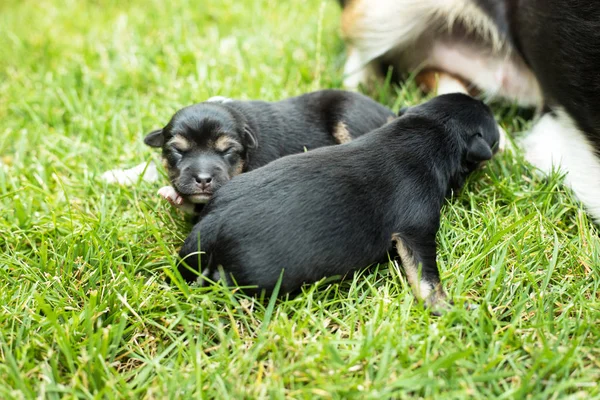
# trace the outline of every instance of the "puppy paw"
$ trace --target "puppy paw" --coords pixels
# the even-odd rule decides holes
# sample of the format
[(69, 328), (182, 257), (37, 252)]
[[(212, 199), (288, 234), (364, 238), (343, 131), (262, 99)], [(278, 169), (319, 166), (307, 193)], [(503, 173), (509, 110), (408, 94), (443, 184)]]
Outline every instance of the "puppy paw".
[(158, 190), (158, 195), (164, 198), (165, 199), (171, 204), (176, 207), (183, 205), (184, 201), (183, 197), (180, 196), (172, 186), (164, 186)]
[(195, 204), (188, 201), (176, 192), (176, 190), (171, 186), (166, 186), (158, 189), (158, 195), (165, 199), (173, 206), (177, 209), (187, 214), (196, 215)]
[(441, 286), (442, 285), (437, 285), (431, 293), (426, 297), (425, 302), (426, 307), (431, 310), (433, 315), (440, 316), (444, 314), (451, 309), (454, 305), (453, 300), (449, 299), (446, 293)]
[[(445, 292), (442, 297), (438, 296), (426, 299), (426, 306), (430, 309), (432, 314), (436, 316), (441, 316), (447, 312), (456, 305), (454, 301), (446, 296)], [(470, 312), (472, 312), (478, 309), (480, 305), (466, 302), (463, 305), (464, 309)]]

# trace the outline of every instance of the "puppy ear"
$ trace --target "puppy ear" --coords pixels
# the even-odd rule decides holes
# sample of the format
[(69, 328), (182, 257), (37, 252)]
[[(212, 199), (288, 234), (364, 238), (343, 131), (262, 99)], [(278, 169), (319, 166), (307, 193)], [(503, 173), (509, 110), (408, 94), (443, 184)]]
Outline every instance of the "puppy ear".
[(409, 107), (405, 106), (407, 107), (402, 107), (398, 112), (398, 117), (402, 117), (409, 109), (411, 107)]
[(256, 149), (258, 146), (258, 142), (256, 137), (254, 133), (248, 125), (246, 125), (245, 124), (243, 133), (245, 142), (246, 142), (246, 147), (249, 149)]
[(480, 162), (492, 159), (493, 154), (492, 150), (490, 146), (484, 139), (480, 134), (472, 136), (468, 144), (467, 155), (466, 157), (469, 162)]
[(163, 129), (157, 129), (147, 134), (145, 138), (144, 139), (144, 143), (149, 146), (152, 147), (158, 148), (163, 146), (164, 142)]

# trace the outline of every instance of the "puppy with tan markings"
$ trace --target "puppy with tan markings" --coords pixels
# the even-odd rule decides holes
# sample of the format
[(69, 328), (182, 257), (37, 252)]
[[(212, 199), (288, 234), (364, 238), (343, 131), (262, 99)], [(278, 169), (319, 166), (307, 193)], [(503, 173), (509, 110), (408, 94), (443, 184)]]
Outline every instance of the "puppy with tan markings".
[(165, 167), (172, 185), (162, 188), (158, 193), (173, 204), (187, 211), (198, 211), (210, 199), (214, 192), (236, 175), (262, 166), (281, 157), (325, 146), (344, 143), (379, 127), (395, 117), (392, 111), (362, 94), (338, 90), (322, 90), (275, 102), (233, 100), (220, 97), (184, 108), (176, 113), (165, 127), (151, 132), (145, 137), (144, 142), (151, 147), (161, 148)]
[[(236, 177), (214, 195), (182, 247), (180, 272), (186, 280), (223, 280), (230, 285), (252, 286), (257, 290), (273, 290), (283, 270), (281, 292), (295, 292), (303, 284), (317, 281), (328, 276), (345, 275), (384, 259), (388, 251), (395, 247), (415, 295), (431, 306), (446, 301), (436, 262), (436, 235), (440, 222), (440, 211), (446, 196), (462, 186), (467, 176), (484, 161), (491, 159), (498, 146), (499, 134), (493, 115), (486, 105), (464, 94), (449, 94), (437, 97), (424, 104), (403, 110), (396, 120), (362, 137), (345, 144), (282, 158), (254, 171)], [(207, 254), (198, 256), (198, 249)]]

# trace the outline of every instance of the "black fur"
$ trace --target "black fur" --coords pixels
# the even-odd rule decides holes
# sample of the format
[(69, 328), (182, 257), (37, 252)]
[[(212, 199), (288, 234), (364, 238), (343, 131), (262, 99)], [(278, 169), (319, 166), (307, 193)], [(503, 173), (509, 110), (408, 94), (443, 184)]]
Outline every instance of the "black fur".
[[(339, 123), (344, 123), (351, 137), (355, 138), (383, 125), (395, 116), (392, 111), (362, 94), (338, 90), (322, 90), (276, 102), (248, 101), (205, 102), (186, 107), (175, 114), (165, 128), (151, 132), (145, 137), (145, 144), (154, 147), (161, 147), (172, 185), (183, 198), (195, 203), (205, 203), (215, 191), (234, 176), (242, 172), (253, 170), (281, 157), (337, 143), (333, 133)], [(185, 138), (192, 146), (182, 152), (168, 142), (176, 135)], [(231, 139), (232, 146), (225, 151), (219, 151), (214, 146), (223, 135)]]
[[(384, 258), (395, 236), (408, 249), (409, 259), (402, 257), (402, 262), (422, 263), (422, 278), (433, 288), (441, 287), (436, 261), (436, 233), (439, 227), (440, 211), (445, 197), (451, 190), (460, 188), (468, 174), (482, 162), (491, 158), (499, 139), (497, 126), (489, 108), (479, 101), (462, 94), (451, 94), (438, 97), (424, 104), (402, 111), (402, 115), (393, 122), (349, 143), (282, 158), (254, 171), (236, 177), (217, 192), (204, 211), (202, 220), (194, 228), (181, 249), (180, 255), (191, 268), (213, 279), (220, 278), (217, 267), (223, 266), (225, 282), (272, 291), (283, 269), (282, 293), (295, 291), (304, 283), (314, 282), (326, 276), (345, 275)], [(186, 280), (195, 280), (198, 275), (182, 265), (180, 271)], [(199, 238), (204, 256), (198, 257)]]
[(533, 0), (502, 0), (474, 0), (494, 20), (500, 31), (519, 52), (534, 73), (542, 88), (547, 108), (562, 106), (573, 118), (600, 155), (600, 86), (600, 74), (597, 69), (600, 64), (600, 2), (595, 1)]

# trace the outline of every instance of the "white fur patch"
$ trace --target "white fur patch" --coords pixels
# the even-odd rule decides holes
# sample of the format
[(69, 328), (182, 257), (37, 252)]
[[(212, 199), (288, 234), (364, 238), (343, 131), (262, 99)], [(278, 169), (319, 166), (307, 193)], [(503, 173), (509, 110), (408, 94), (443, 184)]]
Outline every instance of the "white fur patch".
[(114, 169), (103, 173), (100, 178), (107, 183), (114, 183), (129, 186), (136, 184), (139, 180), (146, 182), (154, 182), (158, 180), (159, 176), (157, 168), (155, 163), (152, 161), (149, 163), (142, 163), (130, 169)]
[(490, 41), (495, 49), (502, 47), (500, 36), (492, 21), (473, 1), (465, 0), (355, 0), (343, 15), (343, 29), (345, 37), (352, 48), (345, 70), (346, 74), (358, 73), (359, 78), (348, 75), (344, 83), (349, 87), (359, 81), (364, 83), (367, 76), (364, 69), (371, 61), (397, 47), (405, 49), (416, 42), (426, 32), (438, 32), (450, 29), (458, 20), (469, 30), (475, 32)]
[(364, 59), (361, 53), (358, 50), (350, 49), (348, 51), (348, 57), (344, 67), (344, 74), (345, 78), (343, 83), (345, 88), (351, 90), (356, 90), (360, 84), (365, 84), (374, 73), (369, 63), (370, 59)]
[(585, 136), (577, 127), (574, 122), (567, 113), (560, 109), (555, 116), (549, 113), (544, 115), (534, 126), (532, 130), (520, 143), (525, 152), (525, 159), (545, 173), (550, 173), (553, 168), (558, 169), (565, 173), (565, 184), (570, 187), (578, 198), (585, 206), (595, 221), (600, 224), (600, 160)]
[(214, 102), (225, 103), (232, 102), (233, 100), (229, 98), (222, 96), (214, 96), (206, 100), (208, 102)]
[(418, 293), (417, 297), (421, 299), (428, 299), (432, 293), (434, 288), (433, 288), (431, 284), (424, 280), (420, 280), (419, 284), (417, 289), (419, 293)]

